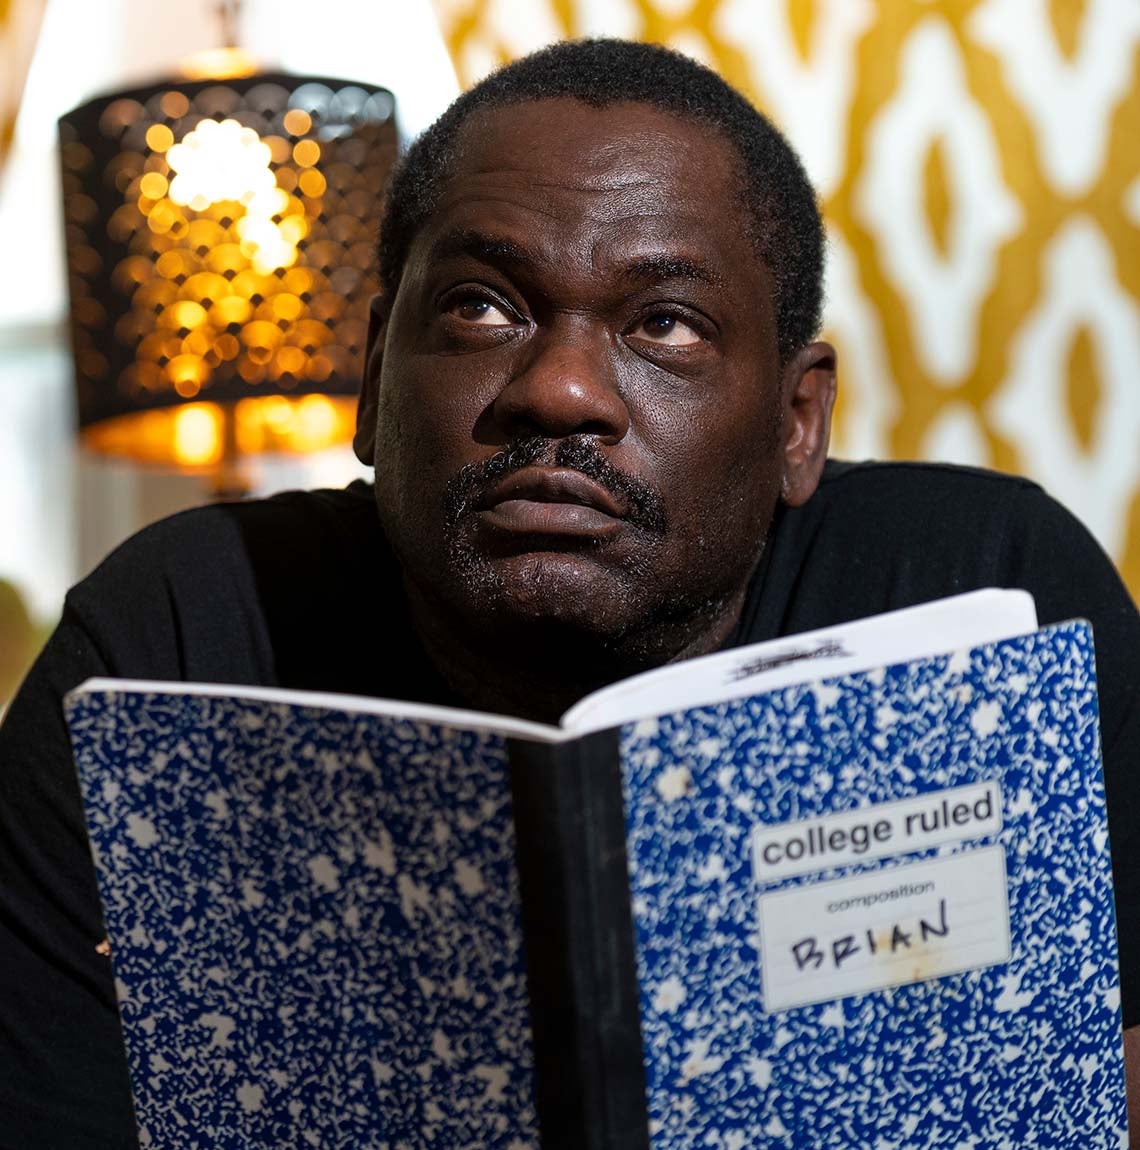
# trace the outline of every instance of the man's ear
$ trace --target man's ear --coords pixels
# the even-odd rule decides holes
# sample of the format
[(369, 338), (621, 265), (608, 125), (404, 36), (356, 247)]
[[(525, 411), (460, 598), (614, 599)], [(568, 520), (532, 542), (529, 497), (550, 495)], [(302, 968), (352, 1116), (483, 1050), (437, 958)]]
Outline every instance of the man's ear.
[(353, 440), (353, 448), (357, 458), (368, 467), (374, 464), (376, 428), (378, 415), (378, 396), (383, 354), (389, 308), (383, 297), (378, 295), (371, 300), (368, 334), (365, 355), (363, 379), (357, 409), (356, 428)]
[(783, 375), (784, 427), (783, 450), (784, 454), (783, 503), (793, 507), (804, 504), (817, 489), (826, 458), (830, 436), (831, 416), (836, 394), (836, 351), (829, 343), (818, 341), (804, 346), (789, 361)]

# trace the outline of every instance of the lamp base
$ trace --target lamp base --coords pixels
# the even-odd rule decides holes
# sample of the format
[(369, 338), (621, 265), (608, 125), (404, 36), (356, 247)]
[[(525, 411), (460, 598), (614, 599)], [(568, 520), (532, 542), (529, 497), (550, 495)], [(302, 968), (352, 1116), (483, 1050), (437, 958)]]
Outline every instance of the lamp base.
[(351, 441), (355, 428), (356, 400), (349, 397), (313, 394), (295, 397), (273, 395), (243, 399), (233, 403), (195, 402), (121, 415), (89, 425), (80, 432), (81, 445), (94, 452), (152, 466), (215, 474), (225, 470), (225, 461), (262, 453), (307, 454)]

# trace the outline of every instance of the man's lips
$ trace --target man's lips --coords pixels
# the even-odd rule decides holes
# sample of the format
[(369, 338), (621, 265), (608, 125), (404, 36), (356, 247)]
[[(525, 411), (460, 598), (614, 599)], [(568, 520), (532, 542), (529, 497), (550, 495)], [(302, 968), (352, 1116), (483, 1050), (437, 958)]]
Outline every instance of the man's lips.
[(490, 491), (475, 503), (481, 525), (496, 531), (512, 534), (545, 535), (597, 538), (607, 537), (620, 532), (626, 509), (604, 486), (574, 469), (531, 466), (510, 474), (492, 487)]

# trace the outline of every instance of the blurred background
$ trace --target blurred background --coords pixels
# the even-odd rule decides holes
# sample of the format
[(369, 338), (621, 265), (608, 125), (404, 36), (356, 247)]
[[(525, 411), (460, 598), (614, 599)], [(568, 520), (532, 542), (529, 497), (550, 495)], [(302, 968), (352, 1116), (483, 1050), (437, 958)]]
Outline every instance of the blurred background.
[[(605, 34), (667, 43), (713, 66), (780, 124), (804, 158), (828, 218), (831, 248), (825, 333), (840, 349), (841, 388), (833, 455), (941, 459), (1027, 473), (1083, 519), (1140, 593), (1140, 4), (1133, 0), (396, 0), (164, 1), (0, 0), (0, 708), (59, 612), (65, 590), (126, 536), (161, 515), (220, 496), (345, 483), (363, 472), (343, 442), (361, 355), (377, 197), (396, 145), (424, 129), (460, 90), (498, 64), (559, 38)], [(109, 97), (67, 122), (61, 139), (56, 120), (99, 95)], [(211, 183), (214, 161), (243, 176)]]

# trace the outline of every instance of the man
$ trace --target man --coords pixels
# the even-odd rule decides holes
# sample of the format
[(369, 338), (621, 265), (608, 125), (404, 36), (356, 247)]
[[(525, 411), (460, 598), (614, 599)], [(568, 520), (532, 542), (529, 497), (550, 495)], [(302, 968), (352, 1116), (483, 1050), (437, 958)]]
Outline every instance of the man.
[(377, 305), (355, 449), (376, 468), (376, 485), (192, 512), (143, 532), (71, 593), (62, 624), (0, 730), (0, 835), (3, 845), (0, 1142), (13, 1146), (119, 1147), (133, 1145), (126, 1077), (99, 912), (58, 700), (88, 674), (281, 685), (457, 703), (549, 720), (589, 689), (649, 666), (985, 585), (1027, 586), (1044, 621), (1084, 614), (1095, 622), (1125, 968), (1125, 1021), (1140, 1021), (1135, 973), (1137, 888), (1130, 808), (1140, 724), (1140, 619), (1109, 563), (1084, 531), (1030, 483), (956, 468), (824, 465), (835, 372), (833, 349), (818, 341), (823, 239), (811, 189), (787, 144), (735, 93), (705, 69), (657, 48), (604, 42), (559, 46), (501, 72), (459, 100), (410, 152), (390, 194), (381, 247), (383, 294)]

